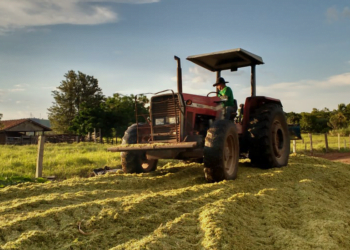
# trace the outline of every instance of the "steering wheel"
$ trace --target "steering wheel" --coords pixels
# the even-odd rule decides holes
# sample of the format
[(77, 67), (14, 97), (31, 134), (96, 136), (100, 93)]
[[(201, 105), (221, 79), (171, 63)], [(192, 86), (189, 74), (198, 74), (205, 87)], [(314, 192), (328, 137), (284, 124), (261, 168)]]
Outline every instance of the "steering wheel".
[(209, 92), (207, 95), (208, 98), (210, 94), (214, 93), (218, 95), (218, 96), (222, 96), (221, 95), (220, 93), (213, 91), (215, 92)]

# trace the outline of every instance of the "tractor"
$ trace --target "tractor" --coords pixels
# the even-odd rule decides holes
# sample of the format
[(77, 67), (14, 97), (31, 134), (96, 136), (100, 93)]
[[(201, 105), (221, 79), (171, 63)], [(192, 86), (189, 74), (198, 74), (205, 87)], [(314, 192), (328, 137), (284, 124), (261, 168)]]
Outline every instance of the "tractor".
[(218, 90), (209, 93), (205, 96), (183, 93), (182, 88), (182, 74), (180, 58), (174, 57), (177, 62), (177, 92), (166, 90), (155, 93), (150, 99), (149, 116), (145, 123), (138, 122), (137, 104), (136, 106), (136, 124), (131, 125), (125, 132), (121, 145), (108, 149), (113, 152), (121, 152), (122, 169), (126, 173), (138, 173), (156, 171), (158, 159), (173, 159), (192, 160), (203, 163), (205, 177), (208, 182), (218, 182), (224, 180), (234, 180), (237, 176), (239, 157), (249, 157), (252, 165), (262, 168), (276, 168), (288, 165), (290, 149), (290, 134), (280, 100), (268, 97), (256, 95), (256, 65), (264, 64), (261, 57), (242, 49), (235, 49), (197, 55), (187, 57), (188, 60), (206, 69), (216, 73), (218, 79), (221, 75), (221, 71), (226, 70), (236, 71), (243, 67), (251, 66), (251, 96), (246, 98), (245, 104), (240, 107), (241, 114), (237, 115), (237, 101), (235, 100), (236, 107), (228, 119), (223, 118), (224, 109), (223, 104), (226, 100), (218, 95)]

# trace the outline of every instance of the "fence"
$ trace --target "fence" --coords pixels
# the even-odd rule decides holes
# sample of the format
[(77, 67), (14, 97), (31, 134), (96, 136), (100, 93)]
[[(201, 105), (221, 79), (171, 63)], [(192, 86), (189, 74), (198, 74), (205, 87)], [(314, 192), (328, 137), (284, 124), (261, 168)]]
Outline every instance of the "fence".
[[(103, 134), (101, 129), (94, 129), (94, 133), (87, 133), (89, 134), (85, 136), (66, 134), (55, 134), (45, 135), (45, 141), (51, 143), (71, 143), (75, 142), (79, 143), (80, 142), (90, 142), (101, 143), (116, 144), (121, 143), (120, 140), (117, 136), (113, 138), (111, 137), (103, 138)], [(37, 138), (35, 142), (36, 144), (37, 142)]]
[(293, 153), (301, 152), (305, 153), (309, 152), (312, 156), (316, 152), (325, 153), (337, 151), (344, 152), (350, 151), (350, 136), (340, 136), (340, 133), (336, 136), (331, 136), (327, 134), (313, 134), (309, 133), (302, 135), (303, 139), (295, 141), (295, 140), (291, 141), (291, 148)]

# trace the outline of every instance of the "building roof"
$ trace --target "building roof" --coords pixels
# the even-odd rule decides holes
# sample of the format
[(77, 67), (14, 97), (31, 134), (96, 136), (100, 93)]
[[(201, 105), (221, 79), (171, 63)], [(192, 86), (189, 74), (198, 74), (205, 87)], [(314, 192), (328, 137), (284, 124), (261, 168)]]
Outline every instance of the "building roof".
[(0, 121), (0, 124), (3, 126), (0, 126), (0, 131), (5, 131), (7, 130), (15, 127), (26, 122), (29, 122), (34, 124), (38, 126), (43, 128), (44, 131), (52, 131), (51, 129), (37, 122), (32, 120), (29, 118), (24, 118), (26, 119), (8, 120), (4, 120)]

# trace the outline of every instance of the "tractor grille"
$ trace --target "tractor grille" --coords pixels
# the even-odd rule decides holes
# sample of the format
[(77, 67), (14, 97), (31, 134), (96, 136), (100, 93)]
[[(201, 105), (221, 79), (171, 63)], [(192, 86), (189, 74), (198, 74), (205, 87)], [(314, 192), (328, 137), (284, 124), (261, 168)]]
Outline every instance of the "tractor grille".
[(152, 128), (153, 141), (169, 141), (173, 142), (180, 141), (180, 112), (178, 102), (178, 95), (168, 95), (166, 96), (161, 96), (153, 97), (151, 103)]

